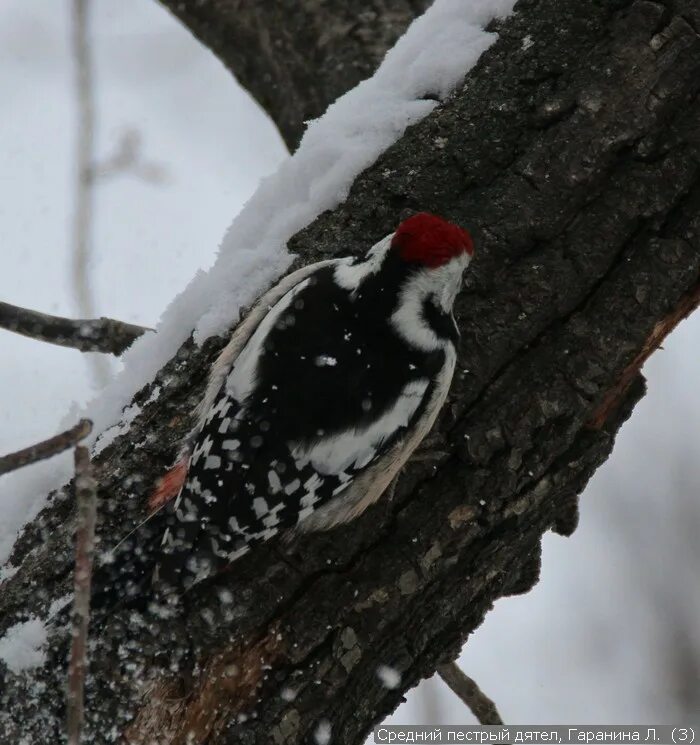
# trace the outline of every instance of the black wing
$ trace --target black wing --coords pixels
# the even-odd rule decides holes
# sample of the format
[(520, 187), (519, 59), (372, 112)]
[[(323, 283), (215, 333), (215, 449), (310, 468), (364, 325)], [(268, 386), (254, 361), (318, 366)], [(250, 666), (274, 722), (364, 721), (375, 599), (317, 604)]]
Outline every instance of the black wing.
[[(364, 299), (359, 303), (333, 281), (333, 268), (324, 268), (296, 287), (273, 307), (241, 352), (209, 412), (194, 447), (185, 486), (170, 510), (170, 522), (163, 545), (163, 565), (168, 574), (179, 574), (186, 584), (205, 576), (285, 528), (293, 526), (346, 491), (356, 477), (385, 454), (392, 444), (412, 426), (430, 397), (435, 376), (445, 359), (442, 351), (428, 353), (408, 347), (389, 323), (376, 322), (391, 315)], [(382, 304), (395, 303), (390, 286), (378, 295)]]

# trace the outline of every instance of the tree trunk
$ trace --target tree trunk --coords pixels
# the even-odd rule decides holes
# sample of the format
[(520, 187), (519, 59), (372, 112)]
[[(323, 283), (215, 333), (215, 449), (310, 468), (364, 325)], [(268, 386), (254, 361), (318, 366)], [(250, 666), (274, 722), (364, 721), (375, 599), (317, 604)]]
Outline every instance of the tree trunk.
[[(170, 743), (310, 743), (321, 721), (331, 726), (332, 743), (361, 743), (367, 732), (400, 702), (405, 691), (455, 655), (498, 597), (528, 591), (538, 579), (541, 535), (551, 528), (568, 535), (576, 526), (577, 495), (610, 452), (616, 432), (645, 390), (638, 368), (668, 333), (700, 301), (700, 101), (700, 12), (691, 0), (599, 2), (595, 0), (521, 0), (514, 15), (497, 25), (500, 36), (452, 97), (406, 134), (357, 179), (346, 202), (320, 217), (291, 241), (301, 263), (364, 248), (391, 230), (405, 208), (437, 211), (471, 229), (478, 249), (468, 286), (459, 299), (460, 359), (449, 400), (431, 436), (401, 475), (393, 500), (383, 499), (358, 521), (330, 532), (263, 546), (233, 565), (235, 570), (191, 591), (175, 618), (122, 608), (93, 622), (86, 707), (90, 742)], [(94, 462), (100, 486), (100, 537), (105, 549), (143, 518), (146, 493), (173, 457), (177, 439), (187, 430), (209, 366), (224, 340), (212, 339), (199, 348), (188, 342), (153, 381), (162, 388), (158, 400), (146, 404), (152, 384), (136, 396), (144, 411)], [(60, 493), (20, 537), (11, 560), (19, 571), (2, 586), (0, 631), (33, 614), (45, 618), (50, 601), (68, 593), (72, 568), (73, 501)], [(53, 635), (47, 664), (23, 677), (0, 667), (0, 740), (54, 743), (59, 739), (67, 633)], [(397, 688), (384, 687), (376, 669), (387, 664), (402, 676)]]
[(320, 116), (331, 102), (372, 74), (386, 52), (403, 33), (414, 17), (425, 10), (430, 0), (309, 0), (290, 0), (270, 2), (254, 0), (160, 0), (163, 4), (187, 26), (199, 40), (215, 53), (272, 118), (290, 150), (295, 150), (305, 129), (305, 122)]

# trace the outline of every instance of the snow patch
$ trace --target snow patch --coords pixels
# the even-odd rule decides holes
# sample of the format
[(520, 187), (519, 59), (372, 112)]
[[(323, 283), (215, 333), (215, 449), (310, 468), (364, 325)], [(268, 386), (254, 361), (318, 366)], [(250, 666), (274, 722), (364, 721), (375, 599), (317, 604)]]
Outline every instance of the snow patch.
[(5, 566), (0, 568), (0, 584), (5, 580), (10, 579), (18, 571), (19, 567), (16, 567), (9, 564)]
[(62, 610), (73, 601), (73, 594), (71, 593), (60, 597), (54, 600), (50, 605), (48, 613), (48, 619), (53, 618), (58, 612)]
[[(129, 431), (131, 423), (143, 410), (142, 406), (134, 403), (129, 406), (124, 410), (118, 423), (100, 433), (93, 447), (93, 456), (98, 455), (119, 436)], [(143, 405), (143, 407), (155, 401), (159, 398), (161, 391), (161, 386), (154, 386), (148, 398)]]
[(43, 648), (47, 640), (47, 631), (43, 622), (35, 617), (27, 621), (18, 623), (8, 629), (4, 636), (0, 640), (0, 660), (15, 674), (40, 666), (45, 661), (45, 652)]
[(124, 410), (119, 422), (105, 430), (99, 435), (93, 447), (93, 455), (97, 456), (105, 449), (119, 436), (129, 431), (131, 423), (142, 411), (141, 407), (137, 404), (132, 404)]

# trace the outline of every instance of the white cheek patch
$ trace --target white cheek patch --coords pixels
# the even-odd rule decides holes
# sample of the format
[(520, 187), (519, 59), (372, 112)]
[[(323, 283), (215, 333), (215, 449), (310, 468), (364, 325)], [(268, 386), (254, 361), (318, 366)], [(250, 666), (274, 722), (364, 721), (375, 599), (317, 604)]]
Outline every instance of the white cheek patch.
[(439, 306), (447, 313), (451, 313), (454, 300), (462, 285), (462, 275), (469, 262), (467, 254), (461, 254), (441, 267), (421, 269), (405, 284), (400, 293), (398, 306), (391, 318), (391, 322), (396, 331), (403, 339), (416, 348), (429, 352), (446, 347), (449, 342), (439, 337), (425, 320), (423, 310), (424, 303), (427, 298), (433, 297)]
[(451, 310), (457, 295), (462, 288), (463, 280), (463, 274), (469, 264), (470, 260), (468, 254), (461, 254), (449, 262), (445, 268), (449, 268), (442, 294), (440, 298), (440, 303), (446, 312), (451, 312)]

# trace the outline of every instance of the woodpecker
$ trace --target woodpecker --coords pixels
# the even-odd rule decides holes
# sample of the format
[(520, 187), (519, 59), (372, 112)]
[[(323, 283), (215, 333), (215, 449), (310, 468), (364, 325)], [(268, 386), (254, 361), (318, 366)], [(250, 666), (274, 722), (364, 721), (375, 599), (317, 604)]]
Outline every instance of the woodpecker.
[(281, 531), (326, 530), (357, 517), (383, 493), (432, 426), (447, 396), (455, 366), (458, 332), (452, 309), (474, 250), (469, 232), (438, 216), (423, 212), (410, 217), (362, 256), (321, 261), (286, 276), (258, 301), (214, 363), (194, 428), (183, 444), (179, 460), (160, 482), (151, 499), (151, 508), (168, 512), (158, 561), (186, 587), (222, 568)]

